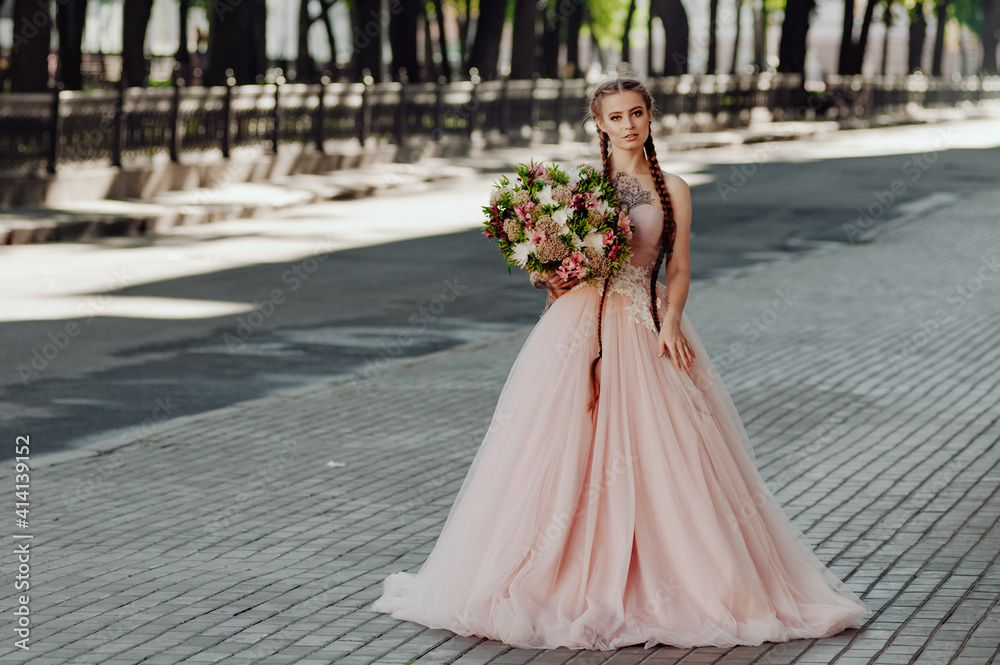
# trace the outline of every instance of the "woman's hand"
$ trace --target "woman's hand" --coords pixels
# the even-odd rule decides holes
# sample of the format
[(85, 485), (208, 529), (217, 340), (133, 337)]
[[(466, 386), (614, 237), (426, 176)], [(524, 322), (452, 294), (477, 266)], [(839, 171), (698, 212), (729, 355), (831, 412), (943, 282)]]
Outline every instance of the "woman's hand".
[(658, 357), (663, 357), (666, 352), (678, 369), (688, 371), (692, 369), (695, 355), (692, 348), (680, 330), (681, 317), (679, 313), (675, 313), (668, 311), (664, 316), (658, 337), (658, 346), (659, 350)]
[(535, 275), (538, 275), (537, 281), (545, 283), (556, 299), (575, 286), (579, 283), (579, 278), (573, 278), (565, 279), (557, 275), (554, 271), (541, 273), (533, 273), (532, 279), (532, 283), (537, 286)]

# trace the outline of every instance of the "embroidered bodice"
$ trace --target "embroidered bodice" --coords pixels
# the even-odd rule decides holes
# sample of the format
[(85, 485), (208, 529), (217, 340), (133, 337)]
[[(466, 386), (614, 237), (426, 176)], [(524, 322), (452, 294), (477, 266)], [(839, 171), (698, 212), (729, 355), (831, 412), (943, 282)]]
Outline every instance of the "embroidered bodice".
[[(626, 176), (615, 180), (616, 192), (623, 207), (627, 209), (633, 224), (632, 255), (627, 263), (623, 265), (620, 271), (609, 280), (608, 293), (619, 293), (629, 297), (632, 302), (626, 308), (632, 322), (656, 331), (650, 310), (650, 281), (652, 268), (659, 255), (663, 228), (663, 212), (658, 195), (643, 188), (637, 179)], [(662, 304), (658, 296), (657, 307)]]

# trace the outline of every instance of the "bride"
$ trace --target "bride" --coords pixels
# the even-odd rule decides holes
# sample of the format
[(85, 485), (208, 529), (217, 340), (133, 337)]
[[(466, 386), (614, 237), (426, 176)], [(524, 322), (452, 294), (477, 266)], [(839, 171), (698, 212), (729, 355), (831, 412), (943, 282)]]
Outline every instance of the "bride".
[[(431, 554), (416, 573), (391, 573), (372, 610), (463, 635), (482, 636), (525, 648), (611, 649), (630, 645), (735, 646), (830, 636), (858, 624), (866, 609), (860, 598), (819, 561), (805, 537), (785, 515), (756, 469), (753, 449), (730, 396), (683, 310), (689, 287), (690, 195), (684, 180), (659, 168), (650, 130), (652, 99), (640, 81), (629, 76), (602, 82), (590, 95), (590, 112), (598, 128), (604, 171), (635, 225), (631, 260), (600, 289), (550, 274), (532, 276), (533, 283), (550, 289), (549, 304), (515, 360), (486, 434)], [(666, 284), (656, 282), (664, 257)]]

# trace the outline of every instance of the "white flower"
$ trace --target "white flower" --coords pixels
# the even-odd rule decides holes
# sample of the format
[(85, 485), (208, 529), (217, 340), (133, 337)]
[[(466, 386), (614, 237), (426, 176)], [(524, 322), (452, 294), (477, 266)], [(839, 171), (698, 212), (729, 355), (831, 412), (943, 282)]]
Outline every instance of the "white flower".
[(558, 234), (561, 235), (569, 232), (568, 222), (569, 216), (565, 208), (561, 208), (550, 215), (552, 218), (560, 227)]
[(557, 203), (552, 196), (552, 186), (547, 184), (538, 192), (538, 199), (539, 205), (557, 205)]
[(525, 242), (516, 244), (512, 248), (511, 258), (521, 267), (525, 267), (528, 258), (532, 250), (531, 243)]
[(596, 250), (603, 252), (603, 235), (597, 232), (592, 231), (585, 236), (583, 240), (583, 245), (586, 247), (590, 247)]
[(575, 233), (573, 233), (570, 240), (571, 245), (576, 249), (580, 249), (583, 245), (583, 240)]
[(598, 203), (597, 207), (602, 214), (606, 216), (610, 208), (606, 202), (602, 200), (598, 199)]

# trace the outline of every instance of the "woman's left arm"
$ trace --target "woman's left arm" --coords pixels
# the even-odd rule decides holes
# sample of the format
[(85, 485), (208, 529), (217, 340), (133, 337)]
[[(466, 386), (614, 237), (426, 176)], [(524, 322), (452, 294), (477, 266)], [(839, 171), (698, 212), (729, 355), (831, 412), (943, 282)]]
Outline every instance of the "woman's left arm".
[(693, 366), (694, 352), (680, 330), (683, 310), (689, 290), (690, 280), (689, 248), (690, 242), (691, 208), (690, 192), (687, 183), (679, 177), (671, 174), (665, 180), (671, 201), (676, 229), (671, 258), (666, 268), (667, 304), (662, 317), (658, 344), (660, 358), (667, 352), (678, 369), (690, 370)]

